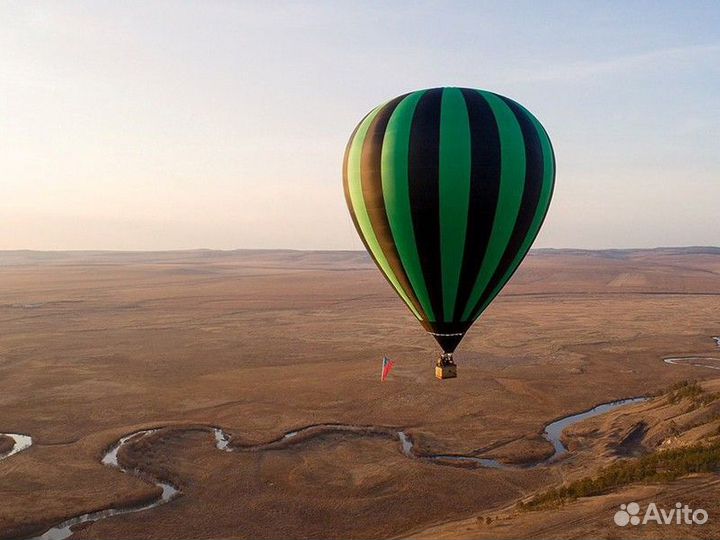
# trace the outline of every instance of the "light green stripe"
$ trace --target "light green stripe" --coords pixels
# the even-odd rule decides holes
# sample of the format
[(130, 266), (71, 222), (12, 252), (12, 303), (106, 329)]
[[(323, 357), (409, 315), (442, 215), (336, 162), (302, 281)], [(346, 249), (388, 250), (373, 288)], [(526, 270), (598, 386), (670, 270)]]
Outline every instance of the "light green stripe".
[(518, 122), (511, 110), (500, 97), (488, 92), (478, 91), (490, 106), (498, 125), (501, 151), (501, 176), (497, 206), (488, 246), (476, 281), (463, 313), (463, 321), (468, 321), (473, 314), (473, 308), (477, 303), (497, 268), (512, 234), (518, 215), (523, 193), (526, 161), (523, 136)]
[(367, 244), (381, 269), (406, 304), (417, 318), (422, 321), (422, 318), (399, 283), (380, 246), (371, 224), (362, 191), (361, 174), (361, 163), (362, 147), (370, 125), (380, 110), (385, 105), (381, 105), (369, 114), (361, 124), (352, 142), (348, 158), (347, 171), (351, 203), (359, 226)]
[(435, 317), (432, 307), (419, 258), (413, 225), (409, 191), (408, 166), (409, 143), (412, 120), (417, 103), (426, 91), (419, 91), (409, 95), (399, 103), (389, 119), (383, 141), (381, 156), (381, 173), (383, 194), (388, 220), (399, 257), (415, 294), (429, 320), (434, 321)]
[(439, 177), (441, 266), (444, 322), (453, 321), (465, 245), (470, 191), (471, 155), (470, 132), (467, 108), (461, 91), (456, 88), (445, 88), (442, 94), (440, 128)]
[(519, 251), (508, 270), (487, 301), (476, 311), (476, 316), (482, 313), (507, 283), (517, 269), (532, 245), (538, 234), (548, 210), (554, 186), (554, 179), (555, 175), (553, 150), (548, 136), (544, 129), (537, 119), (523, 107), (520, 106), (531, 120), (538, 134), (541, 143), (543, 159), (543, 176), (541, 190), (535, 215), (532, 222), (527, 235)]

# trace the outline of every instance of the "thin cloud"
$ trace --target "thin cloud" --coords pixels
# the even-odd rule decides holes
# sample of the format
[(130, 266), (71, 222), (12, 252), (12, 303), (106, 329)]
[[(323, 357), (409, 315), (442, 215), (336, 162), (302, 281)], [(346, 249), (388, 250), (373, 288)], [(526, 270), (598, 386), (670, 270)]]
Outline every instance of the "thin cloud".
[(720, 53), (720, 44), (706, 44), (662, 49), (619, 57), (607, 60), (574, 62), (562, 65), (551, 65), (547, 67), (530, 69), (514, 70), (505, 82), (509, 83), (528, 82), (573, 82), (631, 71), (636, 72), (640, 69), (666, 68), (669, 66), (692, 59), (695, 64), (701, 58), (716, 59)]

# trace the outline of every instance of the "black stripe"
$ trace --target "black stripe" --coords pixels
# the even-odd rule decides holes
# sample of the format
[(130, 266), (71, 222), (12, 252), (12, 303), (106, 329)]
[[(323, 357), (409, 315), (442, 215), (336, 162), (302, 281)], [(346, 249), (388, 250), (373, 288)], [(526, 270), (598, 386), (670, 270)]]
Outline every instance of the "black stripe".
[(438, 321), (444, 321), (442, 291), (439, 205), (439, 165), (440, 119), (442, 88), (429, 90), (419, 99), (413, 118), (410, 132), (408, 161), (409, 193), (411, 205), (413, 226), (418, 254), (434, 314)]
[(519, 123), (524, 141), (526, 156), (526, 167), (524, 189), (518, 216), (515, 223), (512, 234), (497, 268), (474, 309), (473, 318), (480, 314), (476, 312), (489, 298), (495, 288), (501, 281), (510, 268), (526, 237), (538, 207), (544, 175), (542, 146), (537, 132), (532, 122), (518, 104), (507, 98), (498, 96), (508, 105)]
[(372, 228), (376, 236), (379, 245), (399, 283), (413, 305), (423, 319), (427, 319), (427, 315), (424, 311), (413, 290), (398, 253), (387, 216), (383, 194), (381, 173), (382, 147), (386, 129), (390, 118), (396, 107), (408, 94), (405, 94), (394, 99), (386, 104), (377, 114), (371, 123), (363, 143), (361, 154), (361, 179), (362, 193)]
[(479, 92), (469, 89), (461, 89), (468, 110), (469, 126), (471, 141), (471, 179), (466, 238), (458, 291), (458, 301), (455, 307), (454, 320), (460, 321), (480, 270), (487, 248), (495, 216), (498, 199), (501, 174), (501, 154), (499, 132), (496, 119), (489, 105)]

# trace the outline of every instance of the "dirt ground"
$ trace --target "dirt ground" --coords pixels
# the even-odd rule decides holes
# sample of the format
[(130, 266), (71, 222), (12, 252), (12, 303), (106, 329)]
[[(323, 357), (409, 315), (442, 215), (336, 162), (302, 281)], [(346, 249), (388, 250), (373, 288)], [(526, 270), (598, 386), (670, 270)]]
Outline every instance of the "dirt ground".
[[(0, 252), (0, 432), (30, 434), (34, 446), (0, 463), (0, 538), (19, 537), (43, 530), (69, 516), (144, 499), (156, 493), (153, 485), (100, 464), (103, 452), (121, 436), (141, 428), (181, 424), (221, 425), (234, 439), (248, 444), (272, 440), (291, 430), (316, 423), (337, 423), (393, 427), (412, 433), (421, 452), (475, 454), (514, 462), (550, 451), (540, 433), (547, 422), (605, 401), (651, 393), (681, 379), (718, 377), (716, 369), (662, 363), (664, 356), (719, 353), (710, 337), (720, 334), (720, 249), (671, 249), (627, 252), (538, 251), (530, 255), (510, 284), (472, 329), (458, 349), (459, 379), (435, 381), (432, 367), (439, 350), (363, 254), (354, 252), (208, 251), (153, 253)], [(331, 538), (340, 537), (377, 538), (417, 534), (457, 536), (464, 522), (506, 508), (522, 497), (562, 481), (570, 470), (564, 465), (526, 470), (495, 470), (448, 467), (406, 458), (396, 441), (330, 436), (280, 451), (253, 453), (219, 453), (207, 432), (177, 430), (147, 458), (150, 469), (159, 462), (181, 480), (182, 496), (156, 509), (103, 520), (76, 531), (74, 538)], [(585, 529), (574, 529), (562, 520), (544, 533), (545, 516), (529, 512), (527, 528), (475, 529), (470, 536), (525, 537), (552, 537), (628, 535), (605, 521), (583, 520)], [(651, 488), (670, 496), (675, 486), (700, 485), (697, 497), (717, 500), (716, 479), (707, 475)], [(380, 360), (385, 353), (397, 363), (389, 381), (379, 382)], [(591, 450), (577, 452), (575, 465), (595, 465), (606, 458)], [(702, 531), (720, 534), (712, 520)]]
[[(511, 511), (484, 512), (474, 517), (426, 529), (411, 538), (462, 539), (484, 538), (489, 539), (520, 538), (537, 539), (557, 538), (564, 539), (609, 538), (667, 539), (688, 538), (713, 539), (718, 537), (717, 517), (720, 513), (720, 477), (707, 474), (692, 476), (666, 484), (634, 485), (605, 496), (584, 498), (557, 510), (516, 514)], [(668, 525), (650, 522), (643, 525), (617, 527), (612, 518), (624, 503), (637, 502), (641, 507), (641, 517), (650, 502), (667, 511), (680, 501), (692, 509), (703, 508), (711, 517), (705, 525), (690, 524)], [(489, 517), (491, 521), (487, 525), (484, 520)]]

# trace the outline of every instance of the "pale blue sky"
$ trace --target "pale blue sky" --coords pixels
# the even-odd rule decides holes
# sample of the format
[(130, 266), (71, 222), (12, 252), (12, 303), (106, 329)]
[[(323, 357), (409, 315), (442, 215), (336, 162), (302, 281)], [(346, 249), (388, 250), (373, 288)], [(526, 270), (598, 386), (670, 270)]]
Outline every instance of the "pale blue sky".
[(720, 2), (164, 2), (17, 2), (0, 1), (0, 190), (0, 249), (144, 249), (273, 247), (292, 248), (360, 248), (342, 197), (341, 164), (345, 142), (358, 120), (379, 102), (412, 89), (444, 85), (485, 88), (512, 97), (527, 106), (548, 129), (556, 150), (558, 170), (556, 196), (536, 247), (639, 247), (720, 244)]

